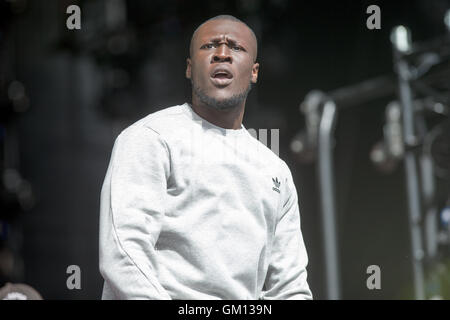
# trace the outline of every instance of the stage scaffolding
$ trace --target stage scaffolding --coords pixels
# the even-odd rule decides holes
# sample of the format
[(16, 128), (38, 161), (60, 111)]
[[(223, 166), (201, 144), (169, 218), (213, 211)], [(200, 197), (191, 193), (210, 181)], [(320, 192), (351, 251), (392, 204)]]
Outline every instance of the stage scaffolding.
[[(291, 150), (308, 161), (316, 161), (318, 170), (317, 178), (319, 183), (320, 202), (325, 265), (326, 293), (328, 299), (341, 299), (342, 295), (338, 239), (335, 178), (333, 163), (334, 135), (339, 112), (350, 107), (362, 107), (367, 103), (382, 98), (397, 97), (387, 107), (383, 150), (375, 150), (374, 155), (382, 153), (382, 157), (372, 157), (373, 162), (403, 161), (405, 170), (405, 185), (407, 197), (412, 263), (415, 299), (427, 299), (424, 272), (424, 259), (432, 260), (437, 257), (439, 244), (448, 241), (449, 237), (440, 234), (437, 224), (439, 211), (435, 201), (435, 167), (429, 146), (437, 135), (450, 128), (447, 124), (450, 114), (450, 33), (425, 43), (412, 43), (409, 29), (403, 26), (398, 26), (391, 32), (391, 40), (393, 51), (393, 73), (364, 81), (358, 84), (338, 89), (327, 93), (316, 90), (309, 92), (299, 107), (306, 120), (306, 130), (295, 137), (291, 144)], [(432, 128), (427, 127), (425, 119), (427, 114), (441, 115), (442, 122)], [(398, 130), (385, 130), (394, 128)]]

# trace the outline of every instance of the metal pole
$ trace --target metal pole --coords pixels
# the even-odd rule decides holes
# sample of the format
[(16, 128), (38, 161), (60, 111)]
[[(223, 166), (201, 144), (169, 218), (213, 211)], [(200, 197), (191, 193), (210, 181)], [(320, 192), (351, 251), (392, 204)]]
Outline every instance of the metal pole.
[(424, 284), (424, 275), (422, 261), (424, 257), (424, 252), (422, 243), (421, 220), (421, 210), (419, 186), (416, 157), (414, 151), (410, 148), (418, 143), (414, 130), (414, 112), (410, 82), (410, 75), (408, 63), (402, 58), (401, 53), (407, 53), (410, 47), (410, 35), (409, 30), (402, 26), (395, 28), (392, 35), (394, 47), (396, 69), (397, 71), (399, 83), (399, 96), (402, 107), (403, 123), (403, 131), (406, 147), (404, 160), (405, 170), (405, 176), (407, 188), (407, 195), (409, 214), (409, 222), (411, 242), (411, 247), (413, 274), (414, 280), (415, 298), (419, 300), (425, 299)]
[(332, 138), (336, 122), (336, 106), (333, 101), (329, 100), (324, 104), (319, 130), (318, 155), (319, 172), (318, 170), (321, 199), (322, 226), (324, 243), (325, 263), (326, 275), (327, 293), (328, 299), (333, 300), (340, 299), (339, 263), (338, 254), (338, 242), (336, 228), (336, 211), (334, 187), (333, 164), (333, 143)]
[(425, 232), (424, 232), (426, 248), (426, 255), (428, 259), (433, 260), (437, 258), (439, 241), (438, 210), (435, 200), (436, 194), (436, 185), (433, 162), (431, 154), (431, 145), (436, 136), (442, 132), (443, 128), (442, 126), (436, 126), (425, 138), (422, 153), (420, 160), (421, 168), (421, 174), (423, 189), (424, 206), (426, 211), (425, 218)]

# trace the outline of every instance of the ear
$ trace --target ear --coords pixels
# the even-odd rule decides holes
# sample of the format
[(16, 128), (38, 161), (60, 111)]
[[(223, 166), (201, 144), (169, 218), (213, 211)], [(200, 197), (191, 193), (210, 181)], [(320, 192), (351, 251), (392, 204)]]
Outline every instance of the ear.
[(259, 63), (255, 63), (252, 68), (252, 77), (251, 82), (253, 83), (257, 83), (258, 74), (259, 68)]
[(191, 79), (191, 59), (189, 58), (187, 58), (186, 63), (187, 61), (186, 73), (186, 77), (187, 79)]

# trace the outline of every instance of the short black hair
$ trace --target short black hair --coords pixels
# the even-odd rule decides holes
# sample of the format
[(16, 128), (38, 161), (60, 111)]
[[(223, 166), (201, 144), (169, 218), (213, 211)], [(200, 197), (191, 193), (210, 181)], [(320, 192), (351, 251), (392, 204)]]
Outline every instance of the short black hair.
[[(209, 19), (205, 21), (196, 28), (192, 35), (190, 42), (189, 49), (189, 53), (191, 57), (192, 55), (192, 46), (194, 37), (201, 26), (210, 21), (217, 20), (228, 20), (241, 23), (245, 25), (251, 32), (255, 40), (256, 46), (256, 51), (257, 51), (257, 38), (253, 30), (243, 21), (231, 15), (227, 15), (225, 14), (223, 15), (218, 15)], [(255, 58), (256, 60), (257, 52), (255, 54)]]

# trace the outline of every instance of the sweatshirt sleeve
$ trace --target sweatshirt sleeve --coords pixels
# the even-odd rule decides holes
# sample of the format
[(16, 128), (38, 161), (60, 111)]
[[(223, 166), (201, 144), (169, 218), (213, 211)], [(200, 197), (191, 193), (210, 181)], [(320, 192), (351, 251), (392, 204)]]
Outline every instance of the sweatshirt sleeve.
[(274, 241), (272, 248), (270, 262), (261, 299), (266, 300), (276, 299), (311, 300), (312, 296), (307, 280), (307, 272), (306, 267), (308, 263), (308, 258), (301, 230), (300, 217), (297, 192), (289, 169), (285, 163), (286, 175), (284, 191), (285, 195), (278, 222), (276, 227)]
[(158, 281), (156, 269), (155, 245), (160, 233), (164, 214), (164, 203), (170, 166), (168, 150), (165, 143), (157, 133), (149, 128), (140, 126), (132, 126), (123, 131), (115, 141), (110, 162), (102, 188), (100, 204), (100, 223), (99, 256), (100, 271), (105, 281), (105, 287), (110, 291), (102, 296), (117, 299), (172, 299)]

